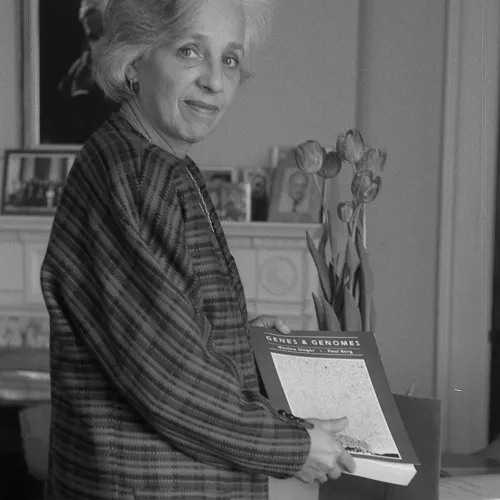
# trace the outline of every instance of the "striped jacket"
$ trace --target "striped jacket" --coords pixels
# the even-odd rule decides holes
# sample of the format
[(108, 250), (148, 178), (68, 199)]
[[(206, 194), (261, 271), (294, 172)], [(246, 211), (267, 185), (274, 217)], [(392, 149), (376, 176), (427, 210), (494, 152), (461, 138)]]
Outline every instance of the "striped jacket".
[[(290, 477), (305, 461), (311, 444), (306, 430), (278, 414), (259, 393), (255, 364), (247, 336), (248, 324), (243, 289), (238, 272), (199, 170), (189, 158), (181, 160), (148, 143), (117, 112), (84, 145), (71, 170), (53, 224), (41, 275), (42, 292), (50, 315), (51, 335), (50, 343), (52, 410), (49, 468), (46, 492), (48, 500), (237, 499), (267, 499), (267, 476)], [(200, 194), (208, 207), (213, 230), (200, 202)]]

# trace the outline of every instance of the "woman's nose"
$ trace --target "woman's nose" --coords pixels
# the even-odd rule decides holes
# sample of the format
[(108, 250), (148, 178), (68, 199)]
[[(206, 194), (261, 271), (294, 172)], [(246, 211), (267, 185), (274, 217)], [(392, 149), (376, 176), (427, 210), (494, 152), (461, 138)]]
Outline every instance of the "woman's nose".
[(223, 70), (221, 62), (214, 60), (208, 61), (203, 65), (203, 71), (199, 78), (199, 84), (204, 88), (212, 93), (216, 93), (222, 91), (223, 87)]

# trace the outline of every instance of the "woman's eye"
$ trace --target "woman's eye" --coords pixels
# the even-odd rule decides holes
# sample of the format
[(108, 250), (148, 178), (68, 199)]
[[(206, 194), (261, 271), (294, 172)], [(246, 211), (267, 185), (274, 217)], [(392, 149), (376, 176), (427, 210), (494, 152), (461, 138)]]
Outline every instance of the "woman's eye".
[(224, 56), (222, 60), (224, 65), (225, 65), (230, 68), (238, 68), (240, 64), (240, 63), (239, 59), (235, 56)]
[(198, 55), (196, 51), (193, 47), (181, 47), (178, 51), (179, 55), (184, 58), (188, 59), (192, 59)]

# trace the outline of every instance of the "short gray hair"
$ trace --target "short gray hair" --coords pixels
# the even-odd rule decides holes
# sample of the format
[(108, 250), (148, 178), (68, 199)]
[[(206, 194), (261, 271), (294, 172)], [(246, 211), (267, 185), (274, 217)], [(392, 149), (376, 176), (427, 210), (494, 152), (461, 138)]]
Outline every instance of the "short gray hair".
[[(133, 96), (126, 79), (126, 68), (138, 58), (161, 45), (169, 45), (181, 39), (196, 21), (197, 16), (206, 2), (212, 0), (109, 0), (104, 17), (105, 27), (103, 36), (93, 50), (93, 59), (95, 80), (108, 98), (118, 102)], [(266, 35), (271, 14), (271, 5), (269, 0), (232, 0), (241, 10), (245, 23), (245, 38), (244, 42), (246, 53), (250, 48), (260, 46)]]

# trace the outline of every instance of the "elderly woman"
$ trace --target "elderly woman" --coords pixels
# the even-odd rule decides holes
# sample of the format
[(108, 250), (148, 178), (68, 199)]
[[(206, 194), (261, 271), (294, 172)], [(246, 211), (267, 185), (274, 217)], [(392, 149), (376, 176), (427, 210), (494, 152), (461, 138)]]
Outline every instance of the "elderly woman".
[[(226, 0), (111, 0), (107, 8), (105, 33), (96, 56), (97, 79), (106, 94), (122, 105), (85, 143), (72, 168), (55, 219), (41, 275), (43, 292), (51, 320), (52, 415), (47, 499), (267, 499), (267, 476), (315, 481), (338, 477), (342, 470), (353, 471), (353, 458), (336, 442), (334, 434), (346, 426), (345, 420), (305, 422), (282, 414), (259, 393), (258, 378), (247, 334), (249, 324), (241, 280), (200, 172), (187, 154), (191, 145), (203, 139), (220, 122), (242, 79), (242, 63), (259, 34), (266, 13), (264, 1)], [(260, 317), (249, 323), (289, 331), (276, 317)]]

